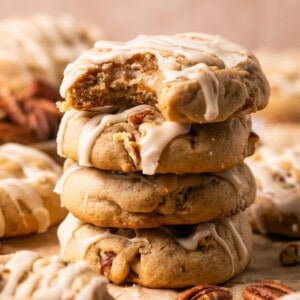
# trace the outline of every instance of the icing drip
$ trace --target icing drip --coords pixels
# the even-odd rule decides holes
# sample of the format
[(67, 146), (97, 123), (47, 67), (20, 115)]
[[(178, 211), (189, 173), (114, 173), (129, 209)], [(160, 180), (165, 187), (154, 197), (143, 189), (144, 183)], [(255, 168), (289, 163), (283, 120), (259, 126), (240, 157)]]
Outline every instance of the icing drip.
[[(200, 241), (210, 236), (219, 244), (221, 245), (227, 254), (230, 259), (232, 268), (231, 275), (232, 277), (234, 274), (234, 265), (235, 267), (234, 258), (232, 252), (228, 245), (222, 237), (217, 233), (216, 229), (216, 225), (212, 223), (204, 223), (198, 225), (194, 233), (193, 233), (187, 237), (183, 238), (179, 238), (174, 236), (170, 231), (170, 230), (165, 227), (162, 227), (163, 230), (172, 235), (175, 240), (182, 246), (186, 249), (191, 251), (197, 249), (199, 245), (199, 241)], [(234, 228), (228, 227), (228, 228), (231, 232)], [(237, 233), (234, 233), (234, 237), (235, 235)]]
[(277, 299), (280, 300), (299, 300), (300, 298), (300, 292), (294, 292), (296, 293), (288, 294)]
[[(111, 233), (108, 229), (98, 227), (94, 227), (97, 229), (86, 232), (84, 237), (79, 238), (77, 242), (80, 254), (80, 258), (83, 259), (88, 251), (89, 247), (103, 239), (111, 237), (119, 238), (124, 239), (130, 242), (137, 243), (142, 242), (146, 242), (148, 241), (144, 238), (139, 237), (139, 233), (140, 232), (136, 231), (136, 236), (132, 238), (128, 238), (124, 236), (115, 233)], [(71, 214), (69, 213), (65, 220), (61, 224), (58, 229), (58, 238), (60, 243), (61, 249), (60, 256), (64, 257), (67, 247), (75, 232), (82, 226), (87, 225), (81, 221)]]
[[(90, 157), (93, 147), (97, 138), (106, 127), (119, 122), (125, 122), (129, 116), (138, 113), (147, 109), (153, 110), (153, 107), (146, 105), (141, 105), (113, 114), (102, 113), (94, 112), (84, 113), (73, 110), (65, 113), (59, 130), (58, 141), (58, 148), (61, 156), (63, 152), (61, 148), (64, 133), (67, 123), (78, 118), (87, 116), (89, 119), (84, 126), (80, 134), (78, 145), (78, 159), (79, 165), (89, 167), (91, 166)], [(190, 124), (182, 124), (175, 122), (164, 121), (162, 124), (146, 123), (142, 123), (139, 128), (141, 136), (138, 142), (140, 146), (141, 160), (141, 166), (144, 174), (153, 175), (157, 167), (160, 156), (167, 144), (173, 139), (178, 136), (189, 132), (190, 128)]]
[(287, 215), (295, 215), (300, 220), (300, 162), (300, 146), (295, 146), (295, 147), (287, 149), (280, 153), (267, 148), (268, 147), (261, 147), (258, 153), (259, 159), (254, 157), (247, 160), (248, 163), (258, 182), (257, 196), (267, 199), (275, 204), (279, 211)]
[(66, 181), (72, 173), (73, 173), (83, 168), (76, 163), (74, 163), (66, 170), (65, 170), (63, 174), (57, 182), (55, 188), (54, 187), (54, 192), (61, 195), (63, 187)]
[(59, 225), (57, 233), (61, 249), (60, 250), (60, 256), (63, 258), (66, 252), (66, 248), (68, 245), (73, 236), (73, 233), (84, 224), (82, 221), (76, 218), (71, 214), (69, 213), (63, 222)]
[[(64, 78), (60, 90), (61, 95), (63, 98), (67, 96), (67, 91), (74, 83), (78, 79), (90, 69), (96, 69), (98, 65), (106, 62), (113, 62), (122, 64), (135, 55), (149, 53), (154, 54), (165, 78), (165, 82), (169, 82), (181, 78), (186, 78), (198, 80), (204, 95), (207, 107), (205, 114), (206, 120), (214, 120), (218, 114), (218, 107), (217, 103), (219, 83), (215, 75), (208, 67), (215, 64), (216, 57), (221, 60), (218, 67), (223, 68), (222, 62), (226, 68), (232, 68), (245, 61), (247, 58), (248, 53), (241, 47), (217, 36), (202, 34), (187, 33), (179, 35), (169, 36), (157, 35), (159, 36), (140, 36), (126, 43), (105, 41), (100, 41), (96, 43), (93, 49), (84, 53), (76, 60), (65, 69)], [(197, 62), (192, 67), (188, 67), (178, 70), (178, 64), (175, 57), (181, 56), (193, 62)]]
[[(51, 257), (49, 263), (44, 267), (37, 267), (36, 265), (41, 257), (37, 253), (29, 251), (20, 251), (15, 254), (9, 262), (1, 266), (1, 272), (9, 272), (8, 279), (1, 292), (1, 299), (47, 299), (56, 300), (68, 298), (74, 294), (79, 293), (74, 297), (77, 299), (95, 299), (95, 295), (100, 299), (104, 299), (106, 292), (106, 285), (107, 281), (104, 277), (95, 275), (91, 272), (85, 262), (81, 261), (66, 266), (60, 258), (56, 257)], [(86, 283), (76, 279), (82, 275), (93, 275)]]
[(158, 165), (159, 159), (161, 154), (168, 143), (176, 137), (183, 134), (190, 132), (190, 124), (181, 124), (176, 122), (164, 121), (161, 125), (157, 125), (149, 124), (145, 123), (140, 126), (140, 130), (142, 133), (139, 143), (141, 147), (141, 152), (140, 150), (141, 158), (141, 165), (143, 174), (151, 175), (155, 174), (155, 171)]
[(221, 221), (230, 231), (231, 231), (237, 251), (241, 265), (245, 266), (247, 263), (249, 256), (249, 254), (246, 246), (240, 234), (237, 230), (232, 221), (228, 218), (225, 219)]

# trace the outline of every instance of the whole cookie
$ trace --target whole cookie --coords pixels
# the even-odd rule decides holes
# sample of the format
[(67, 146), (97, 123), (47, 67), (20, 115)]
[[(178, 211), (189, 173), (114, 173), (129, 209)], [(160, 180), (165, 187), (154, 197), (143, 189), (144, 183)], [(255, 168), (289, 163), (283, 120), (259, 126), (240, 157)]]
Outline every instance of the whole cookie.
[(152, 228), (167, 225), (194, 224), (219, 219), (230, 216), (248, 207), (255, 200), (255, 181), (248, 167), (244, 164), (221, 173), (199, 174), (165, 174), (149, 176), (133, 173), (126, 174), (107, 172), (92, 168), (80, 167), (77, 163), (73, 163), (65, 172), (58, 183), (56, 190), (61, 193), (62, 205), (77, 217), (86, 222), (103, 227), (138, 228)]
[(273, 233), (293, 237), (300, 237), (300, 147), (298, 146), (287, 148), (281, 152), (277, 152), (265, 146), (260, 148), (254, 156), (246, 159), (255, 177), (257, 184), (257, 196), (255, 202), (247, 210), (251, 223), (254, 229), (262, 233)]
[(45, 232), (49, 226), (59, 223), (66, 215), (66, 211), (60, 205), (60, 200), (57, 194), (53, 192), (56, 182), (61, 174), (61, 167), (45, 154), (32, 148), (10, 143), (0, 146), (0, 237), (15, 236), (23, 235), (36, 232), (38, 233)]
[(190, 173), (217, 172), (234, 167), (242, 162), (244, 158), (253, 153), (257, 136), (251, 132), (251, 121), (249, 117), (234, 118), (223, 122), (210, 124), (185, 124), (167, 121), (154, 107), (147, 105), (139, 105), (132, 108), (109, 107), (99, 111), (89, 112), (71, 110), (66, 112), (61, 122), (57, 138), (58, 148), (58, 154), (65, 156), (79, 162), (83, 166), (93, 166), (100, 169), (126, 172), (141, 171), (145, 174), (151, 175), (155, 173)]
[(61, 96), (67, 100), (60, 105), (62, 110), (73, 108), (84, 110), (89, 110), (99, 106), (114, 105), (128, 105), (132, 106), (143, 104), (157, 106), (167, 120), (188, 123), (194, 122), (198, 123), (219, 122), (235, 116), (239, 116), (262, 109), (267, 105), (269, 93), (269, 85), (255, 56), (238, 45), (232, 43), (218, 36), (198, 33), (185, 33), (176, 35), (140, 36), (126, 43), (106, 41), (100, 41), (95, 44), (94, 48), (86, 52), (66, 68), (61, 88)]
[(92, 269), (105, 275), (115, 284), (120, 284), (124, 282), (131, 282), (140, 284), (147, 287), (156, 288), (181, 288), (200, 284), (215, 284), (224, 282), (244, 270), (249, 261), (252, 248), (252, 238), (251, 229), (247, 219), (242, 212), (233, 217), (224, 219), (218, 222), (189, 226), (162, 227), (154, 229), (133, 230), (127, 229), (109, 229), (97, 227), (84, 223), (70, 214), (60, 226), (58, 231), (58, 235), (61, 247), (61, 257), (67, 261), (76, 261), (84, 258)]
[(58, 256), (48, 257), (41, 257), (38, 253), (30, 251), (20, 251), (12, 255), (0, 256), (0, 272), (1, 280), (0, 293), (2, 299), (68, 299), (101, 300), (111, 300), (112, 298), (108, 293), (106, 287), (107, 280), (103, 276), (99, 276), (88, 267), (86, 263), (82, 261), (74, 263), (66, 264)]

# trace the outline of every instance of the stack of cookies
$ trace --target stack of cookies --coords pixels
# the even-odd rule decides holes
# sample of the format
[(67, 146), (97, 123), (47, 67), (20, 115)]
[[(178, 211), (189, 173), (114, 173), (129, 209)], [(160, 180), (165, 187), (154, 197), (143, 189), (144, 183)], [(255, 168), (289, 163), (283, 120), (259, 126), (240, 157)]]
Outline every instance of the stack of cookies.
[(247, 114), (265, 107), (269, 97), (269, 86), (256, 58), (241, 47), (219, 37), (203, 34), (194, 33), (169, 36), (141, 36), (126, 43), (101, 41), (67, 67), (61, 87), (61, 94), (66, 100), (58, 105), (65, 112), (58, 134), (58, 153), (67, 158), (63, 175), (55, 188), (61, 195), (62, 204), (71, 212), (58, 230), (62, 258), (67, 261), (86, 260), (93, 269), (105, 275), (114, 283), (134, 282), (150, 288), (179, 288), (204, 283), (221, 283), (243, 271), (249, 262), (252, 244), (251, 230), (247, 219), (242, 211), (254, 201), (256, 188), (253, 176), (243, 160), (253, 153), (257, 136), (251, 132), (251, 120)]

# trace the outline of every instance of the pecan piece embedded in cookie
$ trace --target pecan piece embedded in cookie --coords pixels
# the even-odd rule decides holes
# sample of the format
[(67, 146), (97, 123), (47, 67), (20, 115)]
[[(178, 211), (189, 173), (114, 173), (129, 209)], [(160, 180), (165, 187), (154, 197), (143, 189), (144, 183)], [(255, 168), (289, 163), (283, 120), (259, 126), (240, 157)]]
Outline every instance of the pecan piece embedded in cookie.
[(100, 254), (100, 259), (99, 257), (100, 264), (100, 268), (101, 274), (105, 275), (106, 277), (109, 273), (112, 265), (113, 260), (116, 255), (115, 253), (111, 252), (104, 252)]
[(194, 287), (183, 292), (178, 295), (177, 300), (232, 300), (233, 296), (230, 290), (227, 288), (217, 286), (209, 285), (198, 285)]

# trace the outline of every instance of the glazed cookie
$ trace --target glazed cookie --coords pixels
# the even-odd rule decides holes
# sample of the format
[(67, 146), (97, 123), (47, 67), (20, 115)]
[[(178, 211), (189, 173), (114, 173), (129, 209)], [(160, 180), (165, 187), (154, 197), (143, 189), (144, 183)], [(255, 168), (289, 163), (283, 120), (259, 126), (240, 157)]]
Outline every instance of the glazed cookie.
[(79, 162), (83, 166), (93, 166), (100, 169), (128, 172), (135, 171), (141, 171), (145, 174), (151, 175), (155, 173), (188, 173), (217, 172), (234, 167), (242, 162), (244, 158), (253, 153), (257, 136), (251, 132), (251, 121), (249, 117), (234, 118), (223, 122), (210, 124), (184, 124), (165, 120), (162, 116), (154, 107), (147, 105), (140, 105), (132, 108), (123, 108), (109, 107), (96, 112), (90, 112), (71, 110), (66, 112), (60, 125), (57, 139), (59, 155), (67, 157)]
[(280, 151), (284, 149), (284, 148), (293, 147), (299, 144), (300, 122), (292, 122), (280, 120), (268, 120), (264, 118), (254, 117), (252, 118), (253, 130), (259, 135), (259, 139), (261, 144), (265, 145), (275, 150)]
[(65, 299), (90, 300), (112, 300), (112, 298), (108, 293), (106, 287), (107, 282), (106, 278), (97, 274), (90, 269), (84, 261), (74, 263), (66, 264), (58, 257), (41, 257), (38, 253), (30, 251), (21, 251), (11, 255), (0, 256), (0, 289), (1, 299), (50, 299), (54, 300)]
[(198, 33), (186, 33), (169, 36), (140, 36), (126, 43), (106, 41), (100, 41), (95, 44), (94, 48), (82, 55), (66, 68), (61, 88), (61, 96), (67, 100), (59, 106), (64, 110), (72, 108), (83, 110), (90, 110), (100, 106), (113, 105), (127, 105), (132, 106), (143, 104), (157, 106), (167, 120), (188, 123), (203, 123), (224, 121), (229, 118), (244, 115), (262, 109), (267, 105), (269, 93), (269, 85), (255, 56), (241, 47), (218, 36)]
[(1, 41), (0, 50), (0, 143), (13, 142), (29, 144), (55, 139), (61, 115), (56, 107), (55, 102), (60, 99), (58, 91), (63, 75), (63, 71), (66, 65), (92, 46), (97, 39), (103, 38), (103, 34), (96, 28), (82, 24), (69, 16), (61, 16), (56, 18), (45, 15), (39, 15), (29, 18), (15, 18), (0, 21), (0, 37)]
[(300, 122), (300, 108), (299, 104), (300, 98), (300, 54), (299, 50), (288, 50), (276, 51), (278, 52), (266, 50), (257, 52), (262, 65), (262, 67), (270, 83), (271, 89), (271, 93), (270, 102), (267, 108), (258, 114), (268, 119), (273, 119), (278, 120), (278, 118), (283, 118), (291, 122), (294, 121)]
[(38, 233), (45, 232), (49, 226), (59, 223), (63, 219), (66, 214), (65, 210), (60, 207), (60, 200), (57, 194), (53, 192), (56, 182), (61, 174), (61, 167), (45, 154), (32, 148), (23, 146), (16, 144), (5, 144), (0, 147), (0, 237), (15, 236), (23, 235), (36, 232)]
[(171, 174), (165, 174), (148, 176), (137, 173), (118, 173), (106, 172), (92, 168), (80, 167), (76, 162), (65, 171), (56, 187), (56, 191), (61, 193), (62, 205), (75, 216), (86, 222), (103, 227), (138, 228), (152, 228), (167, 225), (194, 224), (219, 219), (233, 215), (249, 206), (255, 200), (255, 181), (248, 167), (244, 164), (224, 172), (213, 174), (185, 174), (181, 175)]
[(143, 229), (139, 230), (125, 229), (105, 229), (84, 223), (70, 214), (59, 227), (58, 234), (61, 247), (61, 255), (64, 260), (69, 261), (86, 260), (93, 270), (105, 274), (114, 284), (120, 284), (124, 282), (131, 282), (140, 284), (147, 287), (156, 288), (181, 288), (198, 284), (214, 284), (224, 282), (244, 270), (249, 261), (252, 245), (252, 238), (251, 229), (247, 219), (242, 212), (235, 216), (212, 223), (203, 223), (199, 225), (186, 226), (161, 227), (154, 229)]
[(300, 237), (300, 147), (296, 146), (292, 148), (288, 148), (281, 152), (275, 152), (269, 148), (265, 147), (261, 147), (255, 155), (246, 160), (253, 172), (257, 182), (257, 196), (254, 204), (248, 208), (247, 212), (254, 229), (262, 233), (272, 233), (294, 237)]

